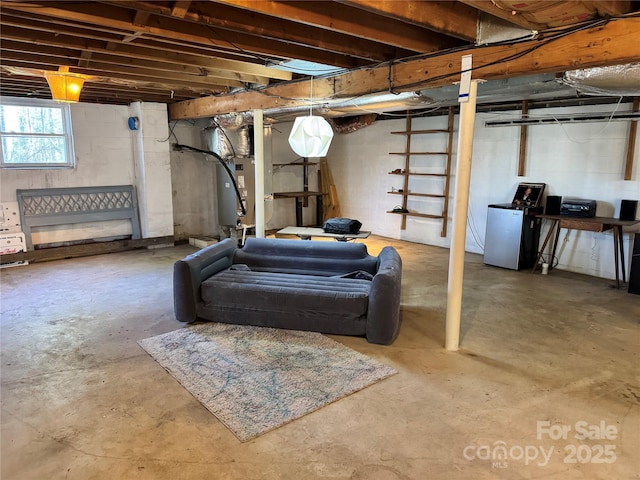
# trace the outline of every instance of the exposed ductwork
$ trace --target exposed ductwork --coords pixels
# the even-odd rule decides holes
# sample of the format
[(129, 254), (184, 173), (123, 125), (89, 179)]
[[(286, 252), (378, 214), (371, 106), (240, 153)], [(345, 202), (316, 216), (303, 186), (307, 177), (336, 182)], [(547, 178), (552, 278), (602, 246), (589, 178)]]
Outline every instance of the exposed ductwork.
[[(477, 101), (478, 105), (530, 100), (534, 101), (578, 97), (581, 93), (603, 96), (617, 96), (640, 95), (640, 63), (626, 65), (578, 70), (566, 74), (564, 78), (558, 78), (553, 74), (544, 74), (483, 82), (479, 84)], [(439, 108), (457, 104), (459, 87), (455, 85), (398, 94), (371, 95), (347, 100), (341, 99), (315, 103), (311, 109), (314, 115), (319, 115), (328, 119), (350, 117), (366, 118), (366, 124), (359, 125), (357, 120), (352, 123), (345, 120), (345, 131), (351, 130), (351, 126), (361, 128), (371, 123), (374, 115), (418, 109)], [(270, 124), (292, 121), (298, 116), (308, 114), (310, 110), (309, 106), (298, 106), (264, 110), (265, 122)], [(214, 117), (214, 123), (225, 128), (225, 132), (232, 132), (239, 128), (253, 123), (253, 112), (241, 113), (231, 113)]]
[[(408, 92), (397, 94), (373, 95), (346, 100), (342, 99), (315, 103), (312, 107), (306, 106), (288, 107), (264, 110), (265, 123), (274, 123), (292, 121), (300, 115), (307, 115), (311, 111), (315, 115), (321, 116), (326, 118), (343, 117), (370, 114), (381, 114), (386, 112), (401, 111), (439, 105), (433, 99), (418, 92)], [(211, 128), (222, 127), (227, 134), (253, 123), (253, 113), (249, 111), (240, 113), (230, 113), (213, 117)], [(225, 157), (222, 153), (216, 152)]]
[(600, 96), (640, 96), (640, 63), (632, 63), (630, 64), (566, 71), (561, 82), (576, 89), (580, 94)]

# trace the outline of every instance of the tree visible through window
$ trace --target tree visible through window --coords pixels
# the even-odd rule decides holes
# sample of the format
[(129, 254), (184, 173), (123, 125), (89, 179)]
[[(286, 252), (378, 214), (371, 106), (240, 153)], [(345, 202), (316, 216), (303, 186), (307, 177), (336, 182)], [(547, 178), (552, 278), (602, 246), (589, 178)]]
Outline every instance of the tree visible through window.
[(74, 167), (73, 143), (71, 129), (69, 105), (42, 100), (10, 98), (4, 97), (0, 100), (0, 145), (1, 167), (6, 168), (33, 168)]

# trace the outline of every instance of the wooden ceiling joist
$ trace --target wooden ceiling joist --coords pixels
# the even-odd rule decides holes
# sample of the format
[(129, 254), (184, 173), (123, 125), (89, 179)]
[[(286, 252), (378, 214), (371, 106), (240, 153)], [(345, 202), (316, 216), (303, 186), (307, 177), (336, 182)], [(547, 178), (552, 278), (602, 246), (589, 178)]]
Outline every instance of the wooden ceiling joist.
[(108, 75), (117, 78), (127, 79), (139, 81), (154, 82), (161, 78), (163, 84), (173, 84), (175, 89), (180, 86), (198, 88), (207, 88), (215, 92), (222, 91), (231, 86), (242, 87), (242, 83), (229, 80), (210, 78), (204, 75), (188, 75), (171, 72), (167, 70), (162, 71), (117, 64), (103, 63), (92, 60), (89, 66), (85, 68), (78, 66), (78, 59), (65, 56), (61, 53), (55, 53), (51, 52), (43, 58), (44, 53), (34, 54), (4, 50), (3, 55), (3, 66), (29, 66), (33, 68), (43, 67), (47, 70), (57, 70), (59, 66), (68, 66), (72, 72), (92, 76)]
[[(129, 32), (125, 30), (99, 25), (87, 25), (81, 27), (79, 23), (72, 20), (66, 20), (61, 17), (51, 17), (41, 16), (27, 12), (11, 11), (4, 9), (1, 17), (2, 26), (9, 25), (31, 31), (49, 32), (56, 34), (78, 37), (79, 41), (86, 39), (104, 40), (112, 44), (122, 44), (124, 38)], [(157, 36), (150, 39), (137, 37), (135, 45), (156, 49), (163, 49), (180, 53), (184, 51), (191, 54), (235, 60), (242, 64), (253, 65), (245, 61), (252, 56), (238, 51), (232, 53), (227, 49), (211, 45), (200, 45), (172, 38), (167, 40)]]
[(340, 0), (350, 6), (355, 7), (384, 16), (390, 19), (400, 20), (405, 23), (416, 25), (472, 42), (476, 40), (478, 16), (477, 10), (458, 2), (423, 2), (418, 9), (415, 2), (402, 0)]
[(13, 21), (5, 15), (3, 19), (2, 39), (19, 41), (27, 44), (59, 47), (78, 48), (95, 53), (104, 53), (120, 57), (137, 58), (145, 60), (167, 62), (184, 65), (196, 66), (220, 71), (218, 76), (248, 83), (267, 84), (269, 79), (290, 80), (293, 75), (289, 72), (246, 62), (215, 57), (211, 51), (191, 47), (187, 49), (183, 47), (172, 49), (164, 43), (155, 43), (151, 40), (129, 44), (119, 43), (117, 35), (36, 22), (31, 25)]
[(171, 8), (171, 16), (180, 18), (184, 18), (189, 9), (191, 2), (190, 0), (175, 1)]
[[(639, 2), (599, 0), (590, 1), (482, 0), (435, 1), (415, 0), (95, 0), (0, 0), (0, 79), (18, 73), (11, 65), (40, 72), (65, 64), (75, 71), (99, 76), (100, 94), (86, 88), (81, 101), (95, 101), (111, 83), (119, 99), (125, 98), (119, 87), (138, 89), (140, 100), (170, 98), (169, 103), (189, 99), (200, 102), (202, 98), (217, 94), (215, 107), (196, 108), (196, 114), (300, 104), (309, 96), (309, 83), (300, 82), (303, 75), (320, 74), (306, 65), (293, 74), (285, 70), (287, 60), (305, 60), (350, 71), (343, 75), (315, 81), (314, 97), (352, 96), (423, 89), (455, 81), (461, 52), (474, 54), (474, 64), (483, 66), (474, 75), (507, 77), (535, 73), (552, 64), (558, 65), (557, 72), (593, 63), (613, 64), (612, 59), (628, 58), (621, 43), (619, 51), (603, 48), (588, 58), (601, 45), (610, 45), (609, 26), (601, 31), (598, 26), (612, 18), (640, 15)], [(576, 38), (571, 29), (589, 29), (591, 41), (578, 48), (539, 49), (555, 31)], [(485, 42), (504, 45), (503, 39), (528, 35), (532, 29), (540, 33), (540, 41), (527, 44), (531, 51), (517, 50), (524, 44), (492, 51)], [(521, 69), (519, 59), (491, 58), (489, 51), (505, 55), (523, 55), (531, 62)], [(535, 49), (558, 61), (537, 60)], [(47, 96), (35, 86), (27, 96)], [(162, 90), (158, 96), (145, 89), (150, 85)], [(0, 84), (0, 95), (16, 92)]]
[[(371, 14), (353, 7), (349, 1), (344, 4), (334, 4), (330, 5), (331, 15), (327, 16), (327, 4), (322, 2), (302, 2), (298, 1), (276, 2), (261, 2), (253, 0), (217, 0), (214, 4), (223, 4), (236, 7), (245, 11), (263, 14), (270, 17), (269, 22), (273, 22), (273, 19), (284, 19), (348, 35), (367, 39), (372, 41), (395, 46), (406, 51), (416, 53), (426, 53), (444, 49), (457, 45), (452, 40), (445, 37), (433, 36), (429, 37), (424, 35), (424, 29), (413, 22), (409, 23), (398, 21), (394, 18)], [(208, 9), (213, 10), (216, 5), (207, 5)], [(473, 36), (475, 40), (475, 24)]]
[(600, 17), (613, 17), (623, 15), (631, 10), (631, 1), (610, 1), (606, 0), (566, 1), (516, 0), (460, 0), (464, 4), (527, 29), (540, 30), (566, 25), (567, 22), (578, 23)]
[[(150, 86), (132, 88), (128, 85), (107, 84), (91, 82), (86, 82), (83, 91), (83, 101), (106, 102), (120, 104), (127, 104), (145, 97), (145, 101), (153, 101), (165, 103), (175, 100), (179, 101), (193, 97), (193, 92), (182, 90), (173, 92), (164, 86), (157, 88)], [(13, 96), (43, 98), (50, 98), (50, 90), (46, 81), (43, 77), (29, 76), (9, 74), (0, 70), (0, 82), (6, 95)]]
[[(558, 36), (553, 39), (540, 39), (525, 41), (514, 45), (494, 46), (404, 61), (395, 64), (357, 70), (333, 77), (313, 80), (315, 93), (319, 84), (324, 93), (313, 94), (319, 98), (346, 98), (391, 91), (398, 92), (434, 88), (453, 83), (459, 79), (461, 57), (468, 53), (473, 54), (473, 78), (489, 80), (543, 73), (560, 72), (564, 70), (630, 63), (640, 58), (640, 44), (637, 40), (637, 33), (640, 29), (640, 17), (630, 17), (611, 21), (603, 25)], [(258, 107), (263, 109), (305, 104), (304, 100), (292, 102), (291, 98), (305, 98), (310, 87), (309, 82), (286, 82), (254, 92), (246, 92), (191, 100), (169, 105), (170, 119), (200, 118), (232, 112), (248, 111)]]
[[(166, 40), (180, 40), (208, 46), (219, 46), (225, 48), (234, 48), (238, 50), (264, 56), (281, 55), (282, 49), (282, 42), (270, 39), (220, 30), (208, 25), (184, 22), (178, 19), (155, 15), (150, 18), (145, 26), (134, 24), (131, 17), (131, 10), (127, 8), (116, 8), (115, 6), (98, 3), (65, 3), (64, 8), (58, 8), (55, 3), (32, 4), (3, 2), (2, 7), (6, 9), (42, 15), (128, 31), (133, 34), (138, 32), (160, 37)], [(317, 48), (311, 48), (293, 43), (287, 43), (286, 51), (290, 52), (291, 57), (319, 63), (348, 68), (356, 67), (363, 64), (355, 63), (351, 57)]]
[[(408, 56), (417, 52), (409, 50), (400, 50), (385, 43), (373, 41), (364, 36), (359, 35), (357, 30), (348, 35), (320, 28), (309, 28), (310, 24), (305, 25), (287, 20), (283, 15), (270, 17), (262, 14), (261, 7), (273, 2), (249, 2), (253, 7), (250, 12), (226, 6), (220, 2), (201, 2), (197, 4), (197, 11), (187, 12), (183, 20), (191, 21), (195, 25), (206, 25), (221, 38), (228, 36), (233, 43), (240, 43), (238, 35), (246, 41), (256, 36), (265, 41), (285, 42), (289, 45), (307, 45), (326, 52), (358, 58), (368, 61), (382, 61), (392, 58)], [(162, 3), (136, 0), (132, 1), (104, 2), (111, 5), (126, 6), (132, 9), (143, 10), (158, 17), (172, 17), (170, 8)], [(431, 51), (444, 48), (444, 44), (434, 45), (430, 43)], [(310, 2), (305, 8), (309, 9), (314, 4)], [(280, 9), (282, 4), (277, 2), (276, 7)]]
[[(52, 46), (39, 42), (38, 54), (69, 59), (78, 58), (78, 67), (91, 68), (97, 64), (109, 64), (127, 67), (142, 67), (161, 75), (165, 72), (170, 72), (205, 77), (211, 81), (220, 80), (241, 88), (246, 84), (268, 84), (268, 78), (236, 73), (225, 69), (211, 67), (207, 65), (214, 62), (185, 62), (184, 59), (173, 61), (173, 58), (179, 55), (165, 55), (165, 58), (152, 57), (144, 54), (133, 55), (134, 51), (145, 52), (144, 48), (124, 46), (113, 50), (83, 46), (81, 50), (68, 48), (69, 43), (49, 41), (57, 46)], [(2, 49), (6, 52), (24, 53), (26, 55), (33, 55), (30, 48), (31, 42), (25, 42), (18, 36), (3, 32), (3, 40)], [(95, 42), (85, 42), (86, 45)]]

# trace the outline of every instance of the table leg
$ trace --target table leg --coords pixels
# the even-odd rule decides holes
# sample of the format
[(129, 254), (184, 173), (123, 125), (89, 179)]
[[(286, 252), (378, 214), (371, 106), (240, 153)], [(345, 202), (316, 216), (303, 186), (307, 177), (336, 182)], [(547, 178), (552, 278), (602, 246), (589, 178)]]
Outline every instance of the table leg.
[(615, 264), (616, 288), (620, 288), (619, 273), (619, 255), (618, 251), (619, 239), (619, 234), (618, 229), (615, 225), (613, 228), (614, 251)]
[(323, 225), (323, 197), (322, 195), (318, 195), (317, 197), (316, 195), (316, 210), (317, 226), (322, 227)]
[[(614, 236), (615, 247), (619, 249), (620, 261), (622, 273), (622, 282), (626, 284), (626, 271), (624, 251), (624, 241), (623, 243), (624, 235), (622, 226), (614, 226)], [(617, 236), (617, 241), (615, 243), (615, 238)], [(616, 232), (617, 230), (617, 234), (616, 236)]]
[(303, 226), (303, 222), (302, 203), (300, 197), (295, 197), (296, 219), (296, 226), (300, 227)]
[(556, 254), (557, 247), (559, 239), (560, 231), (561, 229), (559, 223), (559, 219), (557, 222), (557, 226), (556, 233), (553, 246), (552, 251), (551, 257), (549, 263), (549, 271), (553, 270), (553, 259), (555, 258)]
[(623, 239), (624, 237), (623, 230), (622, 226), (618, 226), (619, 231), (618, 233), (618, 237), (620, 252), (621, 263), (622, 273), (622, 279), (623, 283), (626, 283), (626, 272), (624, 252), (624, 248)]
[(538, 253), (536, 260), (532, 269), (532, 273), (534, 273), (538, 265), (540, 260), (553, 232), (554, 228), (558, 225), (558, 221), (557, 220), (553, 220), (548, 233), (545, 239), (541, 248)]

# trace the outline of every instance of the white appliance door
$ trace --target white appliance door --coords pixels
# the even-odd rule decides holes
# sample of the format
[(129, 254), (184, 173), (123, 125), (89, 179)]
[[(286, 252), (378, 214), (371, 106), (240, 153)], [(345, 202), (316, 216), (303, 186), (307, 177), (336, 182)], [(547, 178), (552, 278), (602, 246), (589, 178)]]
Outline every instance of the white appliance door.
[(484, 263), (489, 265), (518, 270), (523, 219), (524, 211), (501, 208), (493, 208), (489, 205), (488, 212), (485, 240)]

